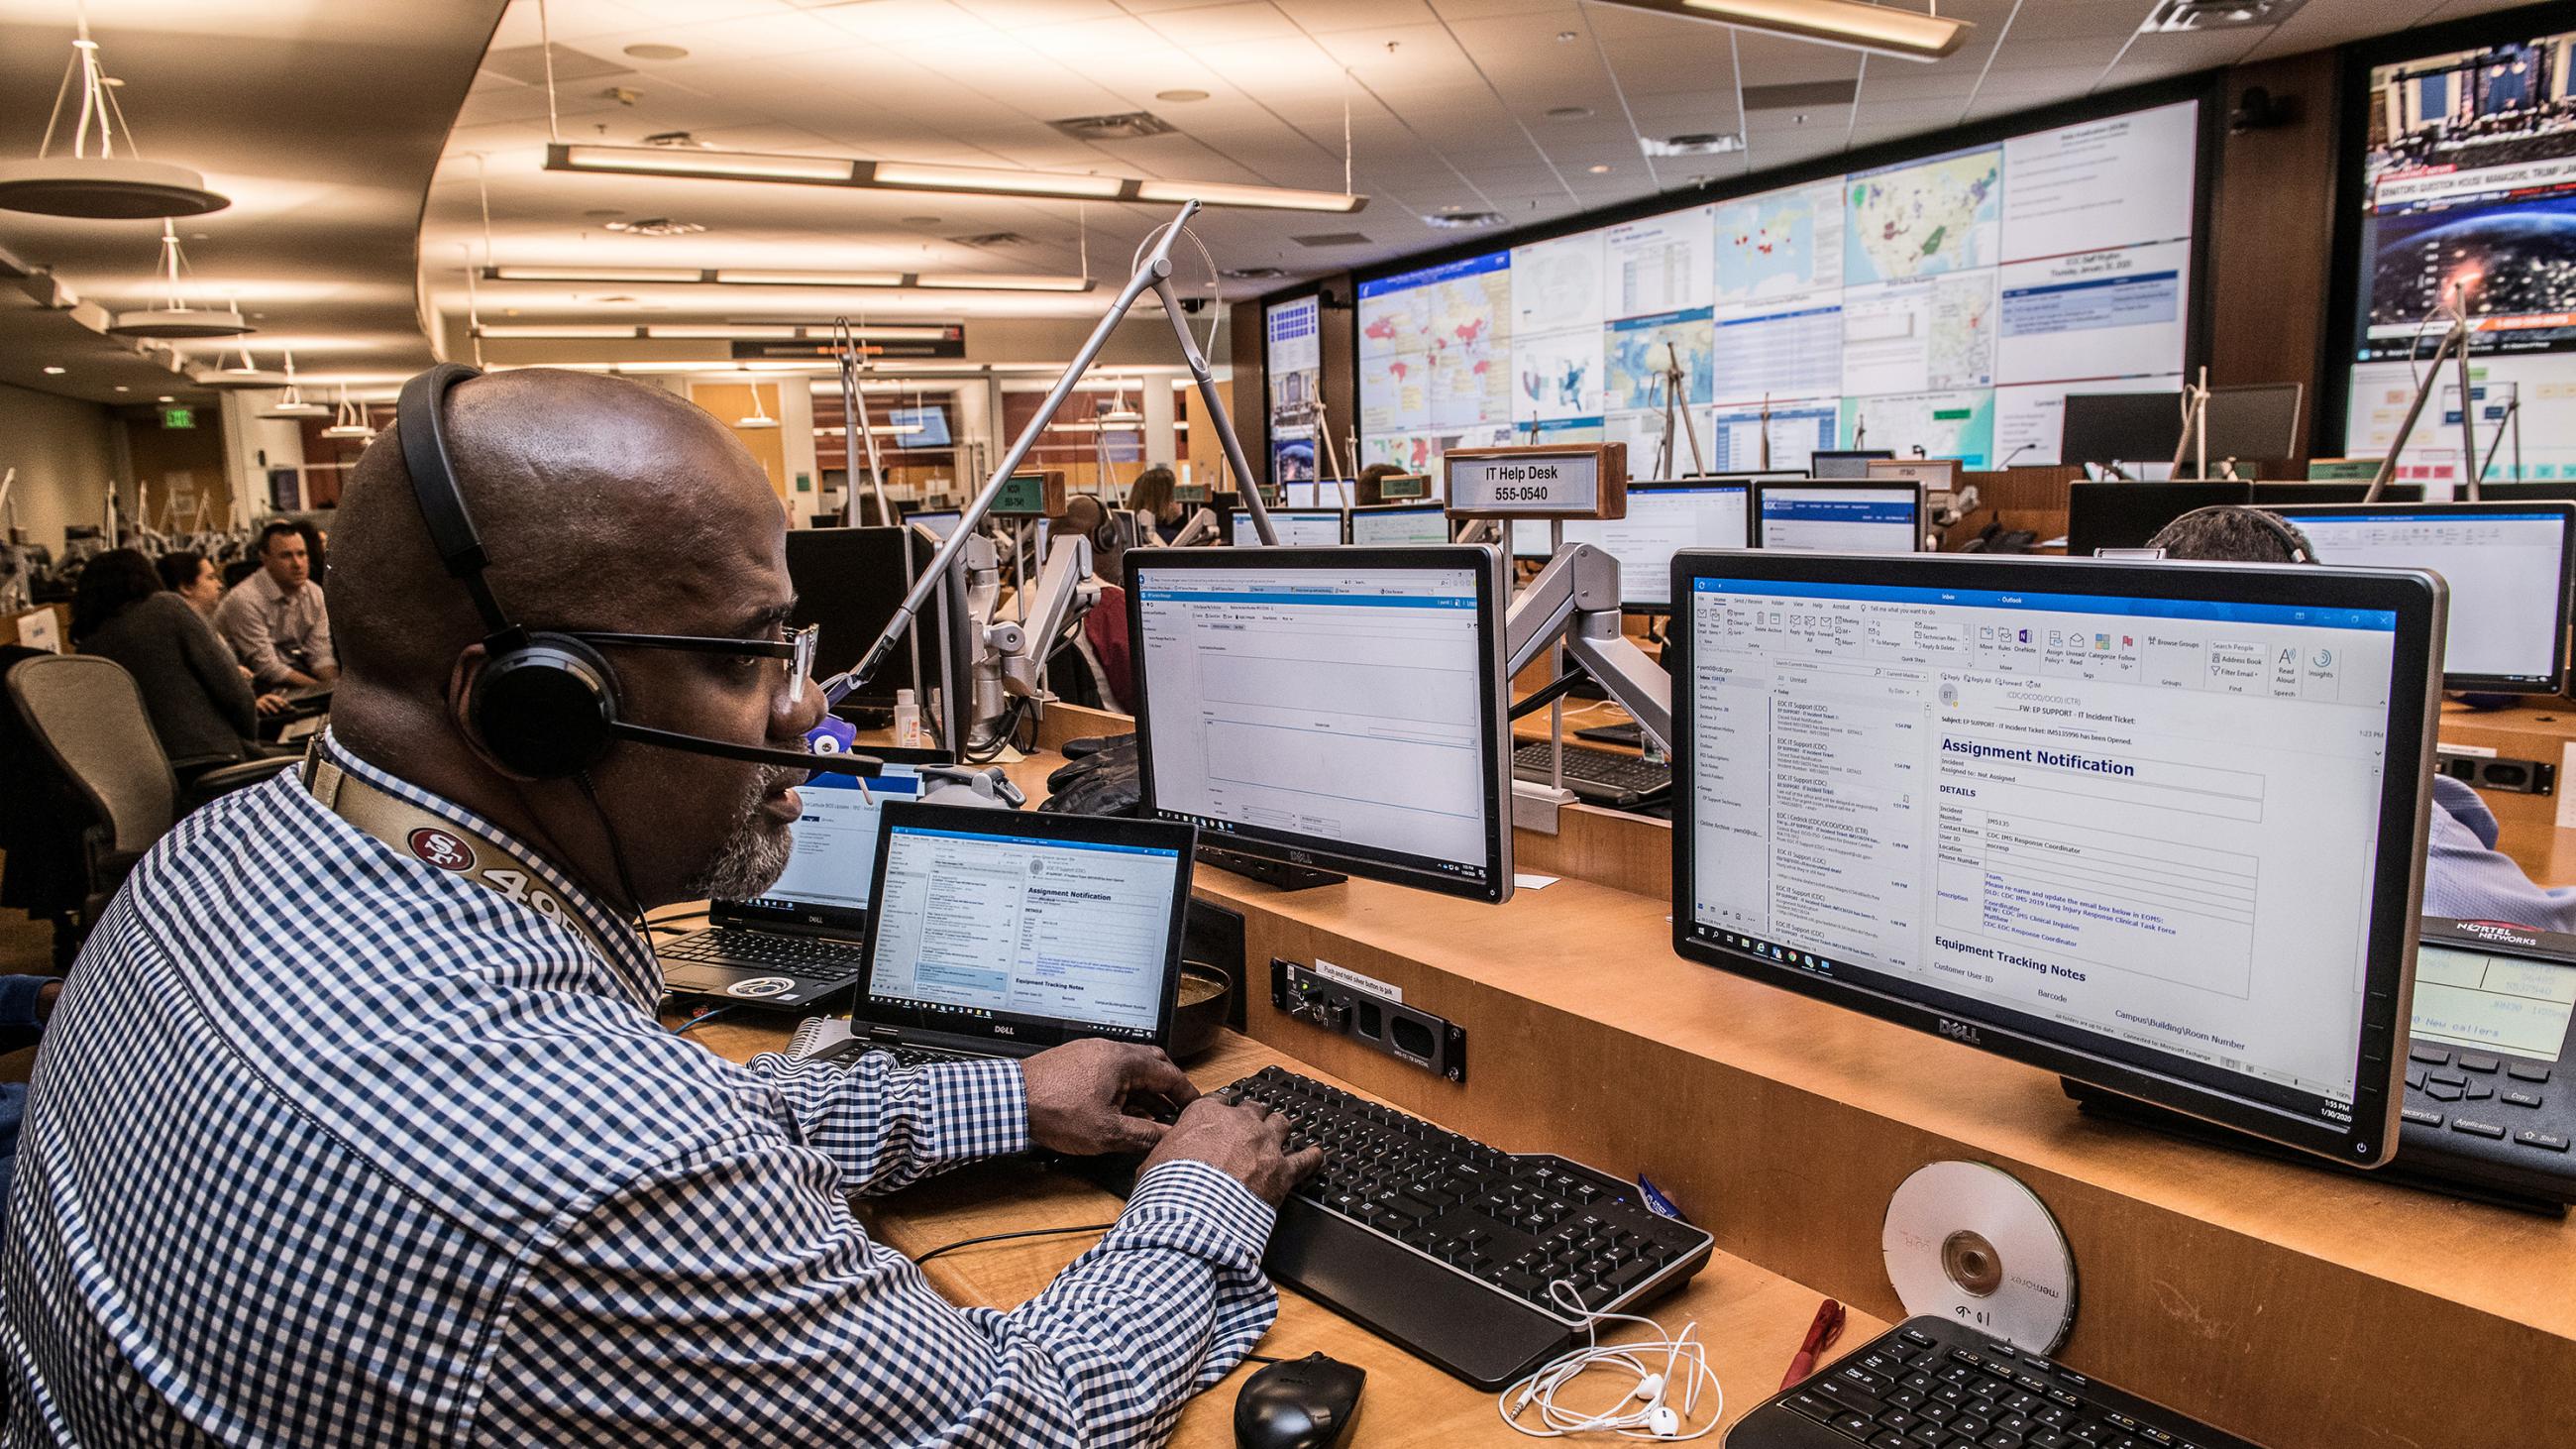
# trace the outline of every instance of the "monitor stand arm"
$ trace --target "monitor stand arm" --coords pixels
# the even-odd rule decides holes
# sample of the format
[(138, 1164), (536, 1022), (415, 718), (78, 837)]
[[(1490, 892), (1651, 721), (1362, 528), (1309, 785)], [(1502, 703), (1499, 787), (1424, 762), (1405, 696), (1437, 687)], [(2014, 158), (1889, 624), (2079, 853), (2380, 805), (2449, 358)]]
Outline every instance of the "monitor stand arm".
[(1187, 547), (1216, 543), (1222, 536), (1222, 523), (1214, 508), (1200, 506), (1173, 539), (1169, 547)]
[(1100, 598), (1101, 586), (1091, 575), (1090, 543), (1084, 538), (1055, 538), (1037, 579), (1019, 601), (1019, 619), (989, 623), (978, 632), (998, 661), (1001, 687), (1005, 694), (1042, 702), (1052, 697), (1045, 688), (1045, 666), (1065, 628), (1088, 613)]
[(1576, 543), (1565, 546), (1513, 602), (1506, 619), (1507, 677), (1515, 675), (1560, 640), (1567, 650), (1636, 721), (1647, 736), (1669, 751), (1671, 735), (1671, 677), (1623, 633), (1619, 566), (1615, 558), (1593, 545)]

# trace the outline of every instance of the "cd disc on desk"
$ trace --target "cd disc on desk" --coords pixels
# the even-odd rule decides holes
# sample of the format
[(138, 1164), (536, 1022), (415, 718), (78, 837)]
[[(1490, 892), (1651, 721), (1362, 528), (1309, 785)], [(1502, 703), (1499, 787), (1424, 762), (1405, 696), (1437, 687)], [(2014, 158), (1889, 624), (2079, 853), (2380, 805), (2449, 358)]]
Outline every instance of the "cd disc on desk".
[(1915, 1171), (1891, 1197), (1881, 1240), (1888, 1276), (1909, 1315), (1934, 1314), (1957, 1321), (2036, 1353), (2053, 1353), (2070, 1330), (2075, 1310), (2075, 1270), (2064, 1235), (2043, 1203), (2015, 1177), (1983, 1163), (1940, 1160)]

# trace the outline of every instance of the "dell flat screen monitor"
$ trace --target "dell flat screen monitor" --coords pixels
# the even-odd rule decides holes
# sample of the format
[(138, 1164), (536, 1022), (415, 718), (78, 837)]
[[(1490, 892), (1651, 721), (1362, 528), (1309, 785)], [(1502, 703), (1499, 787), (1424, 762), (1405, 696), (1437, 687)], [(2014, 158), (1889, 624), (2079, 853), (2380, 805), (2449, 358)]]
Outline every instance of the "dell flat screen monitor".
[(2270, 508), (2304, 535), (2321, 565), (2432, 569), (2450, 585), (2451, 598), (2443, 665), (2446, 689), (2556, 695), (2565, 683), (2571, 547), (2576, 544), (2576, 505), (2561, 503), (2478, 503), (2360, 504)]
[(1432, 545), (1449, 543), (1453, 537), (1443, 504), (1424, 503), (1363, 507), (1350, 510), (1348, 521), (1348, 541), (1355, 545)]
[(2065, 464), (2170, 463), (2181, 435), (2182, 403), (2180, 392), (2148, 392), (2144, 393), (2069, 393), (2062, 404), (2059, 458)]
[(1757, 510), (1756, 545), (1763, 549), (1814, 552), (1863, 553), (1911, 553), (1922, 549), (1922, 491), (1916, 483), (1806, 483), (1761, 484), (1756, 491)]
[(2281, 461), (2300, 454), (2299, 429), (2304, 391), (2302, 383), (2285, 383), (2212, 388), (2207, 405), (2207, 457), (2213, 464), (2222, 459), (2245, 461)]
[[(1343, 513), (1337, 509), (1274, 509), (1268, 515), (1279, 547), (1306, 547), (1338, 545), (1344, 541)], [(1230, 515), (1230, 542), (1237, 547), (1260, 546), (1261, 540), (1248, 511), (1238, 510)]]
[(953, 510), (922, 510), (906, 515), (905, 522), (927, 529), (937, 537), (943, 540), (953, 534), (962, 520), (962, 512)]
[(1686, 957), (2034, 1064), (2084, 1083), (2359, 1166), (2379, 1165), (2396, 1145), (2446, 589), (2433, 574), (2359, 569), (1926, 556), (1870, 559), (1759, 553), (1684, 555), (1678, 566), (1674, 945)]
[(1208, 847), (1496, 902), (1512, 893), (1510, 747), (1503, 658), (1508, 596), (1500, 554), (1480, 546), (1135, 551), (1125, 563), (1144, 813), (1197, 825)]
[(1591, 544), (1610, 554), (1620, 566), (1620, 601), (1626, 613), (1668, 613), (1671, 558), (1684, 548), (1740, 549), (1750, 545), (1750, 485), (1740, 481), (1696, 481), (1632, 485), (1627, 495), (1625, 517), (1614, 520), (1570, 520), (1566, 526), (1566, 542)]

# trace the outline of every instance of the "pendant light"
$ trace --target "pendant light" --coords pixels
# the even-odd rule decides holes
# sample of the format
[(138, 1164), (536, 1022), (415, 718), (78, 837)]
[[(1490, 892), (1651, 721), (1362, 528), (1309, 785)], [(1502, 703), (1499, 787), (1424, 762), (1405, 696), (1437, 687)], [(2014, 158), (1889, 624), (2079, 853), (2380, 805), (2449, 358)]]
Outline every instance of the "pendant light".
[[(286, 380), (282, 375), (261, 369), (256, 365), (247, 348), (243, 346), (238, 353), (238, 362), (230, 366), (219, 366), (212, 370), (199, 370), (191, 373), (191, 380), (194, 385), (222, 390), (237, 390), (278, 387)], [(218, 364), (224, 354), (219, 353)]]
[(1141, 412), (1127, 404), (1124, 393), (1125, 379), (1118, 379), (1110, 408), (1098, 414), (1098, 421), (1110, 427), (1141, 427), (1145, 420)]
[(348, 400), (346, 384), (341, 384), (334, 424), (321, 430), (320, 436), (327, 439), (371, 441), (377, 436), (376, 431), (366, 423), (362, 409)]
[(764, 401), (758, 383), (753, 383), (750, 388), (754, 401), (754, 409), (752, 413), (737, 420), (734, 426), (740, 429), (777, 429), (780, 425), (778, 421), (766, 413)]
[[(228, 207), (230, 199), (207, 189), (201, 174), (177, 165), (146, 161), (132, 154), (132, 138), (101, 62), (98, 44), (90, 37), (85, 11), (79, 19), (72, 56), (35, 159), (0, 160), (0, 209), (72, 218), (128, 220), (203, 214)], [(69, 155), (51, 155), (55, 137), (76, 86), (79, 98)], [(126, 154), (116, 154), (120, 129)]]
[(276, 404), (258, 415), (262, 419), (277, 420), (297, 420), (328, 415), (330, 410), (322, 404), (304, 401), (298, 386), (291, 351), (284, 353), (284, 367), (285, 385)]
[(181, 294), (180, 274), (185, 262), (172, 222), (164, 217), (161, 251), (166, 293), (163, 307), (117, 313), (105, 331), (110, 336), (173, 339), (241, 336), (254, 331), (230, 304), (221, 309), (189, 307)]

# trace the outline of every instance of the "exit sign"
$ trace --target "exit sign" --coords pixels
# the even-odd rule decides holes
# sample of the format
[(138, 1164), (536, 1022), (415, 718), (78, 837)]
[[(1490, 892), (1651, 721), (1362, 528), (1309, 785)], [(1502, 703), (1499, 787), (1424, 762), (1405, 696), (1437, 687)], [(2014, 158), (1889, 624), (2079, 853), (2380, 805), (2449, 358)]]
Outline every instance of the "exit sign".
[(193, 408), (184, 406), (166, 406), (160, 409), (161, 424), (166, 429), (178, 430), (193, 429), (195, 425)]

